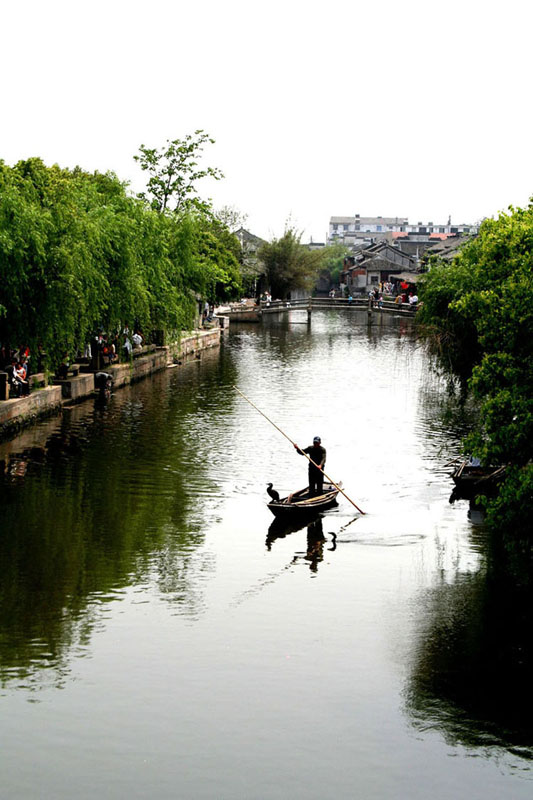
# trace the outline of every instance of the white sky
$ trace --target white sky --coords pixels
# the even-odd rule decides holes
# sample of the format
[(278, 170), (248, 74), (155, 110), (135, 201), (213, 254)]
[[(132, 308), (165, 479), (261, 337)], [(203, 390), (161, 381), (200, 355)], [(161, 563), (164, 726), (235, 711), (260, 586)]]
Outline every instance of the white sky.
[(473, 222), (513, 205), (526, 205), (533, 189), (531, 33), (533, 29), (533, 4), (528, 0), (414, 0), (370, 2), (347, 1), (273, 0), (260, 6), (248, 0), (197, 0), (190, 2), (119, 0), (18, 0), (2, 7), (0, 48), (1, 90), (0, 157), (8, 163), (38, 155), (48, 164), (114, 172), (140, 191), (144, 177), (132, 158), (141, 143), (154, 147), (203, 127), (217, 142), (205, 151), (205, 164), (222, 168), (226, 179), (199, 184), (200, 194), (211, 197), (216, 207), (231, 205), (248, 215), (247, 228), (265, 238), (282, 235), (287, 218), (303, 233), (303, 240), (324, 241), (330, 215), (408, 216), (410, 221)]

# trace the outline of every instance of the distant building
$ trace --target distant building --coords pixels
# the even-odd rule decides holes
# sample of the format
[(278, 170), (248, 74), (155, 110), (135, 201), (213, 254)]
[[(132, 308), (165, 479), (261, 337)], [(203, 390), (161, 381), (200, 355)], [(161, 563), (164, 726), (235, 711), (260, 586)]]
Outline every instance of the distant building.
[(338, 217), (334, 216), (330, 218), (328, 233), (328, 243), (338, 242), (349, 243), (345, 240), (350, 240), (363, 239), (373, 234), (384, 234), (395, 231), (405, 231), (408, 224), (408, 219), (399, 217), (362, 217), (357, 214), (352, 217)]
[(241, 253), (240, 257), (243, 286), (245, 294), (255, 297), (260, 291), (260, 282), (262, 271), (262, 266), (258, 259), (258, 252), (260, 248), (266, 241), (241, 227), (233, 233), (239, 241), (241, 246)]
[(341, 274), (341, 282), (353, 293), (364, 293), (381, 281), (388, 281), (404, 271), (416, 272), (416, 263), (415, 259), (387, 242), (383, 241), (370, 246), (365, 250), (360, 250), (354, 255), (346, 258), (343, 272)]
[(446, 224), (434, 224), (434, 222), (410, 224), (408, 218), (400, 217), (363, 217), (357, 214), (351, 217), (332, 216), (329, 223), (328, 236), (328, 244), (339, 243), (349, 247), (356, 245), (361, 241), (368, 240), (373, 243), (385, 240), (391, 242), (398, 240), (398, 246), (402, 249), (407, 249), (408, 242), (414, 248), (409, 254), (414, 254), (417, 243), (419, 251), (424, 249), (419, 245), (427, 245), (437, 239), (444, 239), (451, 235), (464, 234), (475, 234), (479, 230), (477, 225), (468, 224), (452, 225), (450, 218)]
[(236, 231), (234, 231), (234, 234), (240, 242), (242, 250), (251, 255), (255, 255), (261, 246), (266, 241), (253, 234), (241, 227)]

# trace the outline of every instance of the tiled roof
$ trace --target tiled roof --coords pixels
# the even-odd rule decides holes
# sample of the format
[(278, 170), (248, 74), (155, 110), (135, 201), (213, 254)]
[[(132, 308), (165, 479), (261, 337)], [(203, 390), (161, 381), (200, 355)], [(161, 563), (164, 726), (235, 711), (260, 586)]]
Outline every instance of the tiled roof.
[(241, 227), (238, 230), (234, 231), (234, 235), (241, 239), (243, 241), (253, 242), (259, 244), (263, 243), (266, 240), (264, 240)]
[(448, 259), (454, 258), (458, 251), (463, 245), (474, 237), (467, 235), (462, 235), (457, 235), (449, 236), (444, 240), (436, 241), (425, 253), (429, 255), (437, 255), (441, 258)]

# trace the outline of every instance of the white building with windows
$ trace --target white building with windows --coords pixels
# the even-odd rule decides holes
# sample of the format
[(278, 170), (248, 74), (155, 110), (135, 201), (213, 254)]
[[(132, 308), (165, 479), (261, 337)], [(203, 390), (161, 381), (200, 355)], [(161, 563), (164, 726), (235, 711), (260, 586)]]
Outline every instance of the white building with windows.
[(400, 238), (409, 236), (413, 238), (418, 235), (425, 239), (431, 237), (436, 238), (445, 238), (449, 235), (458, 234), (475, 234), (478, 230), (478, 225), (464, 224), (456, 225), (451, 223), (451, 219), (445, 224), (434, 224), (434, 222), (410, 224), (408, 218), (398, 217), (363, 217), (357, 214), (351, 217), (332, 216), (329, 223), (328, 238), (328, 244), (339, 243), (350, 245), (356, 244), (361, 239), (370, 239), (377, 241), (384, 239), (391, 241)]

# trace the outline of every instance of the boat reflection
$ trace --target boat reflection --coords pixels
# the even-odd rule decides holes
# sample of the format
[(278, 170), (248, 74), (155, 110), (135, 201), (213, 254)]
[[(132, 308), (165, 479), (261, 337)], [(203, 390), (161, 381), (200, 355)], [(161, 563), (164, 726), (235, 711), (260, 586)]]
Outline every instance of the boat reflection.
[(287, 520), (279, 518), (274, 519), (274, 520), (269, 527), (266, 539), (266, 546), (268, 550), (271, 550), (272, 545), (277, 539), (281, 539), (306, 527), (309, 523), (309, 519), (301, 518), (291, 520)]

